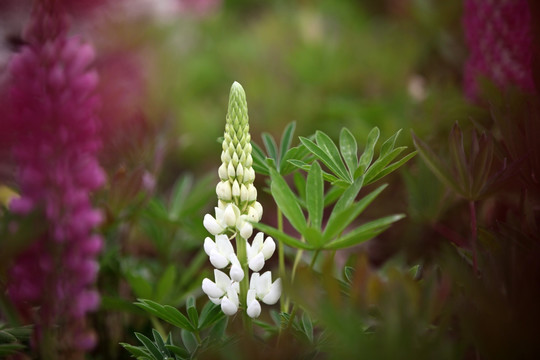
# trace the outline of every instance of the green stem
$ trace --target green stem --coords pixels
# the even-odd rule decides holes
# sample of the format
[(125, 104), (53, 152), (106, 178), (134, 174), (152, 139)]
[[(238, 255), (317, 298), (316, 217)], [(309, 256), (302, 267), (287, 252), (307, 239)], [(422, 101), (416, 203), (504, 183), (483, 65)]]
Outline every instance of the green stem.
[(247, 305), (246, 303), (247, 293), (249, 289), (249, 272), (247, 254), (247, 240), (243, 238), (238, 234), (236, 239), (237, 251), (237, 255), (243, 271), (244, 273), (244, 277), (240, 283), (240, 303), (243, 308), (243, 319), (244, 327), (247, 333), (251, 335), (252, 331), (252, 327), (251, 318), (247, 314)]
[[(284, 250), (284, 246), (282, 242), (278, 240), (278, 246), (279, 268), (279, 273), (282, 280), (285, 276), (285, 263)], [(277, 211), (278, 229), (281, 233), (283, 229), (283, 216), (281, 211), (278, 206)], [(287, 309), (288, 299), (285, 298), (285, 296), (280, 296), (280, 306), (281, 312), (286, 312)]]

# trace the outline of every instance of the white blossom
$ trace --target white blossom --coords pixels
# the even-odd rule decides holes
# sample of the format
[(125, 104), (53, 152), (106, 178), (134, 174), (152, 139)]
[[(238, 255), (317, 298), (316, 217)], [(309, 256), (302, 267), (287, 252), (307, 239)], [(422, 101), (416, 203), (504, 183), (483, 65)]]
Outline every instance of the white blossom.
[(221, 306), (222, 310), (226, 315), (230, 316), (236, 313), (238, 309), (239, 303), (238, 292), (239, 294), (239, 284), (229, 278), (226, 274), (219, 270), (215, 269), (214, 271), (215, 279), (215, 283), (206, 277), (202, 283), (202, 289), (209, 297), (212, 302)]
[(247, 244), (247, 252), (249, 268), (253, 271), (257, 272), (261, 270), (265, 264), (265, 260), (268, 260), (273, 254), (275, 250), (276, 246), (274, 241), (271, 237), (267, 237), (263, 243), (264, 235), (261, 231), (254, 238), (251, 245)]

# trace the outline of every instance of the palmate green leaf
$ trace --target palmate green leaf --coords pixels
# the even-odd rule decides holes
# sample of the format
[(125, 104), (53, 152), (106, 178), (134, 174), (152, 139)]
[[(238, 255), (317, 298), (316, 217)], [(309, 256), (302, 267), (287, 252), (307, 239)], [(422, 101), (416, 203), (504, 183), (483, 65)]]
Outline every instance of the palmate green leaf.
[[(289, 160), (289, 164), (290, 163), (296, 167), (306, 171), (307, 172), (309, 172), (311, 168), (311, 164), (308, 164), (300, 160)], [(337, 183), (340, 179), (324, 171), (322, 171), (323, 178), (327, 181), (331, 183)]]
[(152, 357), (157, 360), (163, 359), (163, 355), (157, 347), (149, 338), (142, 334), (137, 332), (133, 333), (137, 338), (144, 346)]
[(307, 179), (306, 188), (306, 202), (310, 224), (316, 229), (320, 230), (321, 226), (324, 206), (324, 187), (321, 167), (317, 161), (315, 161), (310, 168)]
[[(329, 154), (311, 140), (304, 137), (300, 137), (300, 141), (312, 152), (314, 156), (324, 163), (332, 172), (340, 178), (348, 182), (352, 182), (350, 179), (348, 174), (337, 165)], [(344, 167), (343, 163), (340, 164)]]
[(352, 133), (346, 128), (342, 128), (339, 140), (341, 153), (347, 165), (349, 173), (352, 178), (358, 166), (358, 161), (357, 154), (358, 148), (356, 140)]
[(221, 311), (221, 307), (209, 301), (202, 309), (199, 317), (199, 321), (198, 330), (202, 330), (213, 324), (218, 321), (226, 315)]
[(307, 227), (302, 234), (302, 235), (308, 244), (315, 250), (320, 250), (324, 244), (323, 241), (323, 237), (320, 229), (318, 229), (311, 227)]
[(278, 153), (278, 149), (276, 143), (274, 139), (270, 134), (266, 133), (262, 133), (261, 137), (262, 137), (263, 142), (267, 151), (268, 157), (275, 160), (276, 164), (277, 163), (279, 162)]
[(306, 208), (306, 206), (305, 201), (303, 201), (306, 197), (305, 188), (306, 190), (306, 178), (299, 172), (295, 172), (293, 175), (293, 181), (295, 188), (299, 195), (298, 200), (301, 206), (301, 207)]
[(359, 201), (348, 206), (337, 210), (335, 208), (332, 213), (323, 234), (324, 241), (327, 242), (337, 236), (363, 212), (366, 208), (387, 186), (387, 184), (383, 184), (364, 197)]
[(385, 155), (383, 157), (382, 153), (379, 158), (369, 167), (365, 174), (365, 181), (366, 185), (372, 183), (379, 173), (383, 171), (386, 166), (404, 150), (407, 148), (405, 147), (400, 147), (395, 149), (394, 149)]
[(208, 339), (213, 343), (221, 342), (223, 340), (228, 323), (228, 317), (226, 316), (222, 313), (224, 315), (220, 317), (220, 319), (214, 325), (209, 332)]
[(369, 183), (373, 183), (391, 173), (399, 168), (417, 154), (417, 151), (413, 151), (405, 156), (399, 160), (386, 167), (381, 171), (380, 172), (369, 179)]
[(421, 140), (412, 132), (412, 136), (414, 144), (418, 152), (428, 167), (443, 184), (448, 187), (452, 189), (459, 194), (463, 194), (463, 192), (458, 184), (454, 180), (452, 175), (446, 168), (442, 162), (425, 143)]
[[(124, 343), (120, 343), (120, 345), (126, 349), (128, 351), (135, 357), (138, 359), (151, 359), (151, 355), (149, 351), (144, 347), (134, 346), (130, 344)], [(1, 351), (0, 354), (1, 356)]]
[(358, 162), (358, 167), (354, 174), (355, 178), (365, 173), (366, 170), (371, 163), (374, 155), (375, 147), (380, 135), (380, 131), (376, 126), (369, 132), (366, 147)]
[(403, 218), (406, 215), (400, 214), (396, 214), (379, 219), (366, 223), (337, 239), (328, 243), (324, 247), (324, 249), (331, 250), (337, 250), (353, 246), (369, 240), (373, 238), (388, 228), (393, 223)]
[(307, 226), (305, 218), (300, 206), (296, 199), (296, 197), (289, 187), (284, 178), (274, 169), (270, 169), (271, 181), (271, 192), (277, 205), (292, 225), (298, 232), (302, 233)]
[(306, 312), (304, 312), (301, 319), (302, 323), (303, 331), (306, 336), (311, 343), (313, 343), (313, 325), (311, 320), (309, 316)]
[(342, 176), (340, 176), (343, 180), (349, 183), (352, 183), (352, 176), (348, 172), (337, 147), (328, 135), (321, 131), (316, 131), (316, 137), (317, 145), (329, 156), (330, 156), (334, 163), (339, 169)]
[(332, 204), (337, 201), (340, 196), (344, 193), (344, 189), (338, 186), (331, 186), (327, 192), (326, 192), (324, 200), (324, 206), (326, 207)]
[(260, 223), (253, 223), (253, 226), (258, 229), (270, 236), (278, 240), (291, 247), (300, 249), (309, 250), (314, 250), (315, 248), (310, 244), (302, 242), (295, 238), (273, 227)]
[(138, 299), (138, 301), (134, 304), (141, 308), (153, 315), (177, 327), (191, 331), (195, 331), (195, 326), (179, 311), (175, 308), (171, 306), (167, 305), (162, 305), (150, 300), (144, 299)]
[(381, 157), (386, 155), (392, 151), (394, 149), (395, 143), (398, 137), (402, 130), (403, 129), (400, 129), (393, 135), (389, 138), (382, 144), (381, 149), (380, 155)]

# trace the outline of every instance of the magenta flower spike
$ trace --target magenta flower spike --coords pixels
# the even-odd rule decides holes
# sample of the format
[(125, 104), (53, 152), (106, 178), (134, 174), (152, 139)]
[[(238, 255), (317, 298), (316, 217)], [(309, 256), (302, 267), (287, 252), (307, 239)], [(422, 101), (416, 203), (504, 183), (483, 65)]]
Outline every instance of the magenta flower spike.
[(469, 48), (469, 57), (465, 66), (464, 86), (466, 95), (471, 99), (477, 99), (479, 90), (477, 80), (481, 77), (485, 77), (499, 87), (513, 86), (530, 93), (535, 92), (535, 87), (532, 74), (532, 38), (531, 13), (527, 0), (501, 0), (495, 1), (473, 0), (466, 0), (464, 4), (464, 14), (463, 19), (466, 41)]
[(97, 160), (99, 146), (97, 114), (99, 99), (95, 92), (99, 75), (91, 68), (95, 56), (93, 48), (76, 37), (67, 37), (68, 19), (58, 0), (36, 2), (25, 36), (26, 45), (11, 60), (9, 68), (10, 83), (9, 92), (10, 112), (8, 121), (15, 138), (12, 154), (17, 167), (16, 177), (20, 188), (20, 197), (11, 201), (10, 207), (13, 212), (24, 215), (34, 211), (42, 215), (47, 224), (45, 232), (15, 259), (9, 274), (8, 294), (22, 314), (35, 324), (34, 345), (39, 348), (45, 334), (54, 328), (55, 342), (61, 352), (72, 354), (93, 348), (96, 336), (87, 328), (85, 317), (88, 312), (96, 309), (99, 303), (99, 295), (93, 288), (98, 269), (96, 257), (102, 246), (102, 238), (92, 232), (102, 220), (101, 212), (93, 208), (88, 195), (104, 183), (105, 175)]

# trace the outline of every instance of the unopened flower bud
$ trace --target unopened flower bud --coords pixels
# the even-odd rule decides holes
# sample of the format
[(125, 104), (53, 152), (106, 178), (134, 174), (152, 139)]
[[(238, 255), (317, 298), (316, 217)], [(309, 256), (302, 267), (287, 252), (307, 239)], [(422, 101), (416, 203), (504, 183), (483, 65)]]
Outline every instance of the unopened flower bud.
[(226, 169), (225, 163), (222, 163), (218, 170), (218, 174), (221, 180), (227, 180), (228, 178), (227, 167)]
[(234, 178), (235, 176), (235, 171), (234, 167), (232, 163), (229, 163), (227, 170), (229, 178)]
[(242, 183), (240, 190), (240, 198), (241, 202), (244, 202), (248, 200), (249, 196), (248, 188), (243, 184)]
[(250, 184), (248, 189), (249, 193), (248, 197), (248, 201), (255, 201), (257, 198), (257, 191), (254, 185), (252, 184)]
[(230, 184), (228, 181), (222, 181), (217, 184), (216, 189), (216, 193), (219, 199), (224, 200), (231, 200), (232, 196), (232, 192)]
[(227, 226), (234, 226), (236, 223), (236, 216), (234, 211), (233, 208), (234, 205), (230, 204), (225, 208), (224, 215), (224, 221)]
[(232, 196), (237, 197), (241, 196), (240, 195), (240, 187), (237, 181), (238, 180), (234, 180), (232, 187)]

